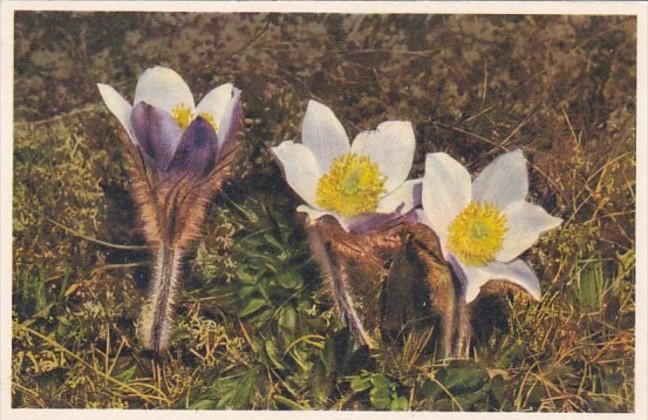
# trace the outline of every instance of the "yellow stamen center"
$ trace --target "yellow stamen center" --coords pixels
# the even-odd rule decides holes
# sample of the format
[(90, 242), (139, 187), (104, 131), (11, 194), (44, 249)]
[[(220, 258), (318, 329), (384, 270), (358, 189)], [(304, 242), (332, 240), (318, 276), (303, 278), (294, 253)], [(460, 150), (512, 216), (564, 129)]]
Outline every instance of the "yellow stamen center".
[(333, 211), (343, 216), (350, 217), (375, 211), (378, 205), (381, 196), (385, 191), (384, 185), (386, 178), (380, 171), (378, 165), (367, 156), (363, 156), (353, 153), (348, 153), (333, 160), (328, 173), (321, 177), (318, 183), (316, 195), (318, 204), (321, 208)]
[[(181, 129), (186, 129), (192, 121), (196, 118), (196, 114), (193, 113), (191, 108), (183, 103), (181, 103), (170, 110), (172, 115), (178, 124)], [(212, 115), (206, 112), (202, 112), (198, 115), (206, 120), (213, 128), (216, 132), (218, 129), (218, 125), (214, 119)]]
[(181, 129), (185, 129), (190, 123), (193, 120), (192, 115), (192, 109), (183, 103), (181, 103), (175, 107), (171, 110), (173, 118), (176, 120)]
[(448, 229), (448, 249), (464, 263), (473, 266), (481, 266), (492, 262), (495, 256), (502, 246), (505, 234), (507, 230), (505, 217), (497, 207), (488, 203), (471, 202), (451, 223)]

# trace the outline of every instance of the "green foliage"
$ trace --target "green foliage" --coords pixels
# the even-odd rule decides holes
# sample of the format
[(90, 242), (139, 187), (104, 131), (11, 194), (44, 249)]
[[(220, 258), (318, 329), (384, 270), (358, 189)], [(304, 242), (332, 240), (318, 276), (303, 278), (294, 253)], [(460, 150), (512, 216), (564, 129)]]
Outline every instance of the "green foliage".
[[(16, 15), (13, 237), (14, 241), (12, 399), (14, 407), (117, 408), (558, 411), (631, 412), (634, 408), (635, 160), (635, 19), (621, 16), (514, 16), (199, 14), (20, 12)], [(503, 151), (521, 147), (530, 161), (531, 199), (566, 221), (560, 228), (545, 235), (525, 256), (540, 276), (544, 298), (538, 303), (511, 296), (485, 301), (475, 308), (475, 330), (470, 361), (443, 361), (438, 356), (434, 323), (407, 330), (393, 342), (383, 337), (377, 350), (358, 347), (333, 312), (294, 209), (299, 204), (267, 150), (284, 139), (297, 139), (306, 101), (312, 97), (331, 106), (352, 136), (387, 119), (410, 119), (416, 128), (417, 150), (412, 177), (421, 175), (425, 152), (445, 151), (462, 160), (474, 173)], [(136, 339), (136, 322), (151, 267), (131, 198), (124, 150), (114, 134), (121, 128), (99, 99), (95, 82), (110, 83), (130, 99), (139, 73), (153, 64), (169, 65), (184, 76), (198, 97), (221, 82), (232, 81), (244, 91), (245, 119), (240, 160), (232, 180), (214, 200), (200, 241), (185, 263), (183, 290), (177, 304), (176, 328), (170, 353), (157, 357), (142, 351)], [(363, 307), (363, 314), (372, 318), (380, 309)], [(381, 294), (381, 283), (368, 293)]]

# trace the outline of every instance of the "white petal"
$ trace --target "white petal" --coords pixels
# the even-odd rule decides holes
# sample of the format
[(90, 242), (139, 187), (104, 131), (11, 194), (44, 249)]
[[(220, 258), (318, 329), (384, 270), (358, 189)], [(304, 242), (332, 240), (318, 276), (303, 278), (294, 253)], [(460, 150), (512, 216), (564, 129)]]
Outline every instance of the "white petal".
[(506, 207), (503, 212), (506, 218), (506, 223), (507, 231), (502, 245), (502, 249), (496, 254), (496, 260), (504, 262), (511, 261), (532, 246), (537, 240), (541, 233), (559, 226), (562, 222), (561, 218), (550, 216), (542, 207), (523, 201), (517, 201)]
[(101, 96), (108, 109), (115, 115), (133, 141), (134, 139), (130, 125), (130, 116), (132, 109), (132, 107), (115, 89), (108, 85), (104, 84), (97, 84)]
[(466, 266), (460, 263), (465, 279), (465, 297), (466, 303), (472, 302), (478, 295), (482, 286), (491, 280), (504, 280), (519, 286), (535, 299), (539, 300), (541, 296), (541, 291), (538, 279), (535, 274), (524, 261), (518, 259), (510, 263), (494, 262), (482, 267), (474, 267)]
[(218, 130), (219, 148), (223, 142), (230, 140), (230, 136), (235, 136), (239, 121), (236, 120), (241, 116), (237, 113), (240, 111), (240, 104), (239, 104), (241, 92), (238, 88), (233, 87), (231, 91), (231, 97), (226, 106), (219, 120)]
[(346, 133), (343, 127), (330, 108), (314, 100), (310, 100), (307, 107), (302, 126), (302, 143), (312, 150), (318, 162), (322, 173), (326, 173), (332, 161), (337, 157), (343, 155), (349, 151), (349, 141)]
[(426, 163), (425, 174), (423, 178), (422, 205), (430, 227), (436, 232), (437, 236), (447, 236), (447, 230), (449, 225), (453, 220), (471, 201), (471, 185), (470, 174), (460, 163), (445, 153), (434, 153), (426, 155)]
[(502, 209), (513, 202), (525, 199), (528, 191), (528, 174), (526, 166), (526, 161), (521, 150), (518, 149), (499, 156), (483, 169), (479, 176), (474, 181), (472, 190), (473, 200), (480, 202), (488, 202)]
[(270, 149), (281, 164), (286, 179), (288, 183), (295, 192), (311, 206), (315, 206), (317, 185), (321, 176), (317, 162), (311, 150), (301, 144), (298, 144), (291, 141), (285, 141), (277, 146)]
[(390, 193), (383, 196), (378, 205), (376, 212), (381, 213), (390, 213), (395, 211), (402, 205), (400, 212), (404, 214), (420, 204), (420, 195), (417, 198), (417, 189), (419, 193), (422, 185), (422, 177), (421, 179), (409, 180), (403, 183)]
[(182, 104), (189, 107), (193, 110), (195, 108), (193, 97), (189, 88), (180, 75), (174, 71), (168, 68), (157, 66), (145, 71), (139, 79), (136, 88), (135, 93), (134, 106), (143, 101), (154, 106), (165, 110), (169, 112), (175, 107)]
[(360, 132), (355, 138), (351, 147), (351, 152), (369, 156), (379, 166), (381, 173), (387, 177), (385, 185), (387, 192), (391, 192), (406, 180), (412, 165), (415, 149), (415, 139), (412, 124), (408, 121), (388, 121), (380, 124), (376, 130)]
[[(439, 241), (439, 245), (440, 245), (443, 257), (448, 261), (450, 259), (450, 255), (447, 249), (447, 232), (442, 233), (434, 232), (437, 237)], [(417, 223), (423, 224), (427, 226), (427, 227), (431, 229), (431, 223), (427, 217), (422, 209), (416, 209), (415, 211)]]
[(329, 215), (335, 218), (339, 223), (345, 231), (349, 232), (349, 220), (333, 212), (325, 210), (321, 210), (307, 205), (301, 205), (297, 207), (297, 212), (302, 212), (308, 214), (309, 220), (313, 222), (321, 217)]
[[(227, 107), (229, 106), (233, 96), (233, 85), (230, 83), (226, 83), (213, 89), (206, 95), (203, 98), (197, 106), (196, 109), (196, 114), (204, 113), (208, 113), (218, 125), (219, 131), (223, 124), (224, 116)], [(219, 141), (222, 138), (219, 134)]]

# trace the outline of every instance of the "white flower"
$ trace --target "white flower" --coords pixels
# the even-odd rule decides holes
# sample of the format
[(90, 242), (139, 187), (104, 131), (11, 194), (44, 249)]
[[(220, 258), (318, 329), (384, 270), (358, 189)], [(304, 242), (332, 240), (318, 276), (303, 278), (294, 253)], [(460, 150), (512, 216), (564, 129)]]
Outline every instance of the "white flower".
[(406, 121), (389, 121), (381, 123), (376, 130), (360, 132), (351, 145), (344, 129), (331, 110), (323, 104), (311, 100), (308, 104), (302, 127), (302, 144), (286, 141), (271, 149), (281, 165), (288, 184), (307, 203), (298, 207), (298, 211), (307, 213), (312, 221), (326, 215), (334, 216), (346, 231), (365, 231), (393, 217), (398, 217), (412, 210), (417, 204), (416, 191), (421, 180), (406, 181), (412, 165), (415, 148), (415, 139), (411, 123)]
[(528, 190), (528, 177), (525, 159), (520, 149), (501, 155), (488, 165), (473, 182), (466, 168), (445, 153), (427, 154), (423, 182), (422, 201), (423, 211), (418, 213), (419, 219), (433, 229), (438, 236), (444, 256), (451, 264), (455, 272), (464, 284), (465, 299), (468, 304), (477, 297), (481, 287), (491, 280), (505, 280), (521, 287), (536, 299), (540, 299), (541, 293), (538, 279), (526, 263), (516, 258), (531, 246), (542, 232), (555, 228), (562, 223), (562, 219), (550, 215), (540, 207), (525, 201)]
[(134, 143), (162, 170), (166, 170), (180, 144), (184, 133), (191, 132), (192, 124), (201, 125), (201, 121), (208, 122), (216, 137), (218, 151), (234, 137), (238, 122), (240, 90), (228, 83), (219, 86), (210, 91), (196, 107), (191, 91), (188, 86), (179, 74), (168, 68), (157, 66), (145, 71), (138, 80), (135, 91), (133, 106), (129, 103), (111, 86), (104, 84), (98, 84), (99, 91), (107, 107), (118, 119)]

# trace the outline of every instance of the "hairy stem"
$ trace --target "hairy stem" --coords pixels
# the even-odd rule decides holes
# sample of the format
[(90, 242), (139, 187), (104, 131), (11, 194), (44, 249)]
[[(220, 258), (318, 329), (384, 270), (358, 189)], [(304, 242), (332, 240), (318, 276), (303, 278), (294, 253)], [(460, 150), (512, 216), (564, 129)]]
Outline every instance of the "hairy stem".
[(456, 293), (455, 298), (453, 320), (453, 331), (451, 351), (450, 357), (457, 358), (468, 358), (470, 351), (470, 343), (472, 332), (472, 328), (470, 320), (470, 306), (466, 301), (465, 292), (467, 280), (460, 266), (452, 256), (450, 260), (454, 275)]
[(465, 298), (462, 293), (457, 298), (455, 315), (456, 319), (455, 323), (456, 329), (453, 346), (453, 352), (452, 357), (459, 358), (468, 358), (470, 350), (470, 342), (472, 330), (470, 320), (470, 309), (469, 305), (465, 303)]
[(140, 315), (139, 332), (140, 338), (144, 347), (160, 353), (167, 349), (172, 327), (173, 307), (177, 290), (182, 256), (182, 252), (178, 247), (162, 244), (157, 251), (157, 260), (156, 267), (151, 280), (148, 299)]
[(335, 308), (340, 316), (346, 323), (349, 328), (356, 336), (361, 345), (375, 346), (373, 341), (364, 328), (362, 320), (354, 308), (353, 299), (350, 293), (347, 278), (346, 269), (342, 260), (323, 239), (321, 234), (317, 226), (312, 225), (307, 228), (310, 247), (312, 252), (322, 271), (326, 279), (328, 288), (334, 303)]

